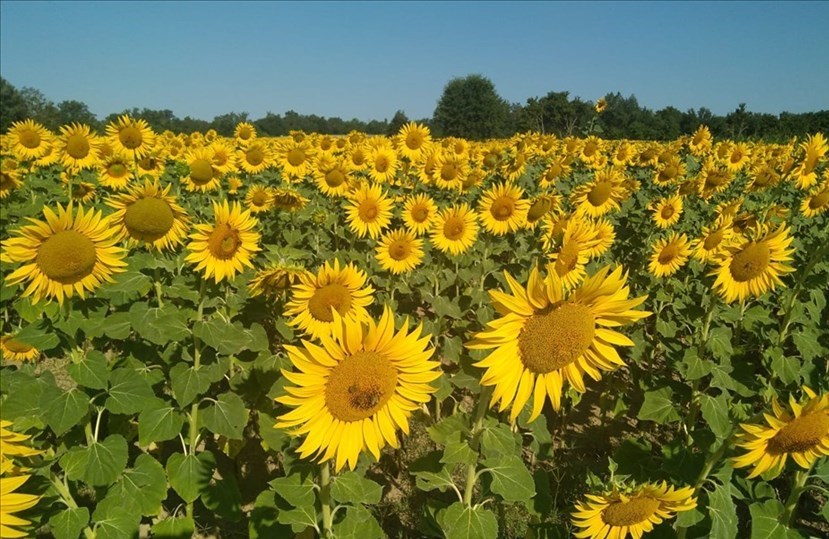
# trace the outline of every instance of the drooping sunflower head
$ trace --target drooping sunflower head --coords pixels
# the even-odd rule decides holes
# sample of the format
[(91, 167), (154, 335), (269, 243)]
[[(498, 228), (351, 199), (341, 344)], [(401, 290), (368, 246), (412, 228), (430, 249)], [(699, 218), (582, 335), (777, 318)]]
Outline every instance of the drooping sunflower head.
[(666, 277), (672, 275), (685, 265), (691, 253), (689, 242), (687, 235), (674, 232), (667, 237), (659, 239), (653, 244), (649, 270), (651, 274), (659, 278)]
[(803, 215), (808, 218), (812, 218), (826, 212), (829, 208), (829, 181), (825, 180), (801, 201), (800, 210)]
[(292, 212), (302, 209), (308, 203), (308, 199), (302, 195), (299, 191), (289, 188), (277, 188), (272, 191), (273, 204), (275, 208), (280, 210)]
[(248, 290), (251, 297), (262, 295), (272, 299), (277, 297), (283, 294), (304, 277), (310, 277), (309, 272), (302, 266), (298, 264), (289, 262), (280, 262), (258, 271), (248, 284)]
[(491, 291), (490, 296), (494, 306), (501, 317), (491, 322), (465, 346), (470, 349), (495, 350), (475, 365), (486, 370), (481, 380), (482, 386), (495, 386), (490, 407), (498, 403), (501, 411), (511, 405), (511, 420), (515, 421), (526, 403), (532, 398), (531, 421), (538, 417), (548, 395), (555, 410), (560, 409), (563, 386), (569, 382), (578, 392), (585, 392), (584, 374), (598, 381), (602, 371), (609, 371), (625, 364), (613, 345), (632, 346), (633, 341), (613, 329), (648, 316), (648, 312), (635, 310), (647, 297), (630, 298), (621, 266), (612, 272), (607, 266), (585, 281), (581, 286), (569, 292), (554, 270), (542, 277), (536, 267), (531, 271), (527, 285), (522, 287), (507, 271), (505, 277), (511, 292)]
[(172, 183), (163, 188), (155, 181), (145, 180), (143, 185), (136, 185), (126, 193), (118, 194), (106, 203), (116, 211), (111, 217), (113, 225), (121, 230), (121, 237), (126, 237), (130, 246), (143, 244), (155, 250), (171, 250), (183, 243), (189, 229), (190, 223), (186, 210), (178, 204), (175, 196), (169, 194)]
[(20, 179), (20, 175), (17, 170), (7, 170), (6, 167), (0, 167), (0, 199), (6, 198), (8, 196), (16, 189), (17, 189), (22, 185), (22, 181)]
[[(292, 384), (286, 387), (287, 394), (276, 400), (294, 409), (278, 418), (276, 427), (290, 429), (294, 435), (306, 437), (297, 450), (302, 458), (316, 458), (322, 461), (335, 459), (335, 470), (339, 471), (346, 464), (353, 470), (359, 457), (366, 449), (378, 460), (384, 446), (398, 447), (397, 430), (409, 434), (408, 416), (423, 403), (428, 402), (436, 389), (430, 383), (440, 376), (439, 362), (429, 361), (435, 350), (428, 345), (432, 335), (422, 335), (422, 325), (409, 331), (408, 318), (399, 331), (395, 331), (395, 324), (391, 310), (387, 306), (379, 322), (369, 319), (362, 321), (343, 319), (337, 314), (329, 335), (321, 336), (322, 347), (303, 340), (301, 346), (285, 346), (295, 371), (282, 370), (283, 375)], [(331, 436), (319, 436), (329, 431)]]
[(379, 184), (372, 185), (365, 183), (351, 195), (346, 207), (349, 229), (360, 238), (366, 237), (377, 238), (391, 222), (393, 202), (388, 198)]
[(524, 227), (530, 230), (534, 230), (537, 226), (549, 212), (556, 210), (560, 207), (561, 199), (558, 195), (551, 193), (544, 193), (534, 198), (529, 204)]
[(595, 104), (595, 110), (597, 113), (601, 113), (605, 111), (608, 105), (606, 97), (602, 97), (597, 100)]
[(700, 125), (691, 137), (688, 143), (689, 148), (694, 155), (699, 156), (706, 154), (711, 149), (713, 138), (711, 133), (708, 127), (704, 125)]
[(810, 469), (816, 460), (829, 454), (829, 394), (818, 394), (804, 385), (803, 390), (806, 396), (805, 402), (799, 403), (790, 395), (789, 410), (785, 410), (776, 399), (772, 401), (774, 415), (764, 414), (766, 425), (758, 424), (741, 424), (743, 432), (738, 435), (737, 447), (746, 450), (746, 453), (733, 459), (733, 467), (738, 468), (753, 466), (749, 479), (766, 473), (769, 479), (774, 478), (782, 472), (789, 456), (802, 468)]
[(43, 210), (45, 221), (32, 219), (32, 224), (20, 228), (13, 233), (13, 237), (2, 242), (0, 260), (24, 264), (6, 278), (7, 285), (12, 285), (24, 282), (28, 283), (23, 296), (32, 296), (34, 304), (43, 299), (57, 299), (59, 303), (76, 294), (84, 298), (87, 291), (94, 291), (104, 282), (111, 282), (113, 273), (124, 271), (124, 249), (116, 246), (118, 229), (112, 226), (109, 218), (103, 218), (101, 211), (85, 210), (79, 206), (75, 212), (71, 204), (65, 208), (59, 205), (56, 212), (46, 206)]
[(301, 277), (300, 281), (292, 289), (292, 297), (285, 309), (285, 316), (290, 318), (289, 323), (315, 338), (330, 334), (334, 320), (333, 309), (340, 316), (348, 320), (364, 322), (370, 318), (366, 309), (373, 301), (374, 288), (366, 283), (367, 279), (366, 273), (351, 263), (341, 268), (339, 261), (335, 259), (333, 265), (327, 261), (315, 274), (309, 274)]
[(503, 183), (494, 186), (482, 194), (478, 208), (478, 212), (481, 218), (482, 226), (489, 232), (497, 236), (517, 231), (525, 224), (530, 205), (529, 201), (522, 198), (525, 191), (516, 185)]
[(455, 205), (440, 212), (434, 220), (430, 234), (431, 244), (442, 252), (458, 255), (470, 249), (477, 239), (478, 230), (477, 213), (465, 203)]
[(106, 126), (106, 134), (113, 147), (134, 156), (142, 157), (151, 151), (155, 145), (156, 137), (154, 133), (145, 120), (131, 118), (127, 115), (123, 115)]
[(34, 361), (40, 356), (40, 352), (34, 347), (22, 341), (16, 339), (12, 333), (4, 336), (0, 337), (0, 354), (4, 361)]
[(396, 274), (408, 272), (414, 269), (423, 260), (423, 240), (419, 239), (410, 231), (403, 229), (388, 231), (381, 239), (376, 249), (377, 260), (382, 268)]

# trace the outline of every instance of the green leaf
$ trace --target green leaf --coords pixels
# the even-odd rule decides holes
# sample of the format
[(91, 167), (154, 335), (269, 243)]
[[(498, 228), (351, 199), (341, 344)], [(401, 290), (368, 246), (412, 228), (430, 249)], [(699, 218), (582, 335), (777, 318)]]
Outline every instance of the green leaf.
[(712, 520), (711, 537), (715, 537), (719, 539), (734, 539), (737, 535), (737, 520), (736, 508), (731, 495), (731, 487), (729, 483), (724, 485), (718, 485), (713, 491), (709, 493), (709, 514)]
[(704, 394), (700, 396), (701, 404), (701, 410), (703, 417), (708, 424), (714, 434), (719, 438), (724, 438), (728, 436), (732, 429), (732, 424), (729, 417), (729, 404), (728, 400), (724, 394), (714, 397)]
[(139, 413), (156, 402), (152, 387), (132, 369), (123, 368), (111, 372), (111, 384), (105, 406), (111, 413), (130, 414)]
[(432, 451), (426, 455), (412, 462), (408, 468), (409, 472), (415, 475), (417, 487), (424, 491), (437, 490), (444, 492), (454, 485), (449, 468), (440, 462), (441, 452), (437, 451)]
[(96, 350), (92, 350), (82, 360), (77, 363), (70, 364), (67, 368), (67, 372), (79, 385), (93, 389), (107, 389), (109, 375), (107, 359), (104, 354)]
[(67, 478), (73, 481), (79, 481), (83, 476), (87, 461), (86, 447), (74, 447), (64, 454), (60, 459), (60, 466), (65, 471)]
[(447, 539), (496, 539), (498, 535), (498, 524), (495, 514), (491, 511), (482, 507), (471, 508), (460, 502), (456, 502), (449, 506), (440, 516), (441, 524)]
[(458, 304), (454, 301), (446, 297), (439, 296), (432, 299), (432, 306), (436, 314), (440, 317), (447, 317), (455, 319), (461, 319), (463, 315)]
[(365, 507), (359, 506), (347, 506), (345, 513), (345, 518), (341, 521), (333, 525), (334, 536), (340, 538), (382, 539), (386, 536), (379, 524), (372, 514)]
[(696, 348), (689, 348), (685, 350), (682, 362), (679, 365), (685, 379), (690, 381), (700, 379), (712, 372), (712, 365), (711, 361), (700, 357), (697, 352)]
[(730, 359), (733, 353), (732, 343), (731, 345), (732, 332), (731, 328), (725, 327), (718, 327), (713, 329), (709, 332), (709, 336), (707, 344), (708, 348), (714, 356), (719, 359)]
[(123, 305), (133, 300), (144, 296), (149, 292), (152, 287), (152, 282), (149, 277), (138, 271), (131, 270), (120, 274), (115, 277), (115, 282), (101, 287), (96, 293), (96, 297), (112, 300), (115, 305)]
[(532, 476), (519, 456), (512, 454), (493, 459), (484, 460), (484, 465), (491, 475), (492, 481), (490, 488), (495, 494), (499, 494), (503, 499), (509, 502), (522, 502), (529, 507), (531, 503), (530, 501), (535, 494), (535, 484)]
[(675, 523), (675, 528), (688, 528), (702, 521), (706, 517), (702, 512), (695, 508), (694, 509), (682, 511), (678, 513)]
[[(96, 522), (95, 529), (95, 539), (119, 539), (132, 538), (137, 536), (140, 525), (140, 515), (133, 514), (128, 510), (123, 508), (115, 507), (110, 509), (105, 517), (96, 517), (93, 513), (93, 518)], [(99, 504), (96, 510), (97, 514), (102, 504)]]
[(246, 426), (248, 419), (248, 412), (241, 398), (234, 393), (229, 392), (219, 395), (218, 400), (204, 409), (200, 411), (200, 418), (206, 428), (213, 432), (227, 437), (233, 439), (242, 439), (244, 427)]
[(486, 458), (491, 458), (500, 456), (513, 454), (517, 444), (514, 435), (508, 426), (502, 423), (495, 421), (489, 421), (484, 425), (481, 436), (482, 448), (483, 453)]
[(188, 314), (186, 310), (173, 310), (148, 307), (146, 303), (134, 303), (130, 309), (129, 318), (133, 328), (140, 336), (154, 344), (164, 345), (170, 342), (185, 340), (191, 334), (187, 318)]
[(143, 453), (138, 456), (132, 469), (126, 470), (115, 484), (107, 493), (107, 498), (112, 498), (132, 513), (138, 513), (142, 515), (152, 516), (160, 513), (163, 500), (167, 497), (167, 483), (164, 469), (158, 461), (148, 454)]
[(792, 338), (796, 348), (804, 360), (808, 361), (822, 356), (823, 352), (823, 348), (820, 343), (819, 339), (820, 335), (811, 328), (805, 328), (792, 334)]
[(180, 413), (169, 403), (160, 399), (156, 399), (155, 404), (149, 406), (142, 411), (139, 416), (138, 421), (139, 444), (144, 447), (148, 446), (151, 442), (164, 441), (177, 437), (181, 430), (184, 423), (184, 416)]
[(264, 449), (269, 450), (278, 451), (287, 447), (290, 442), (291, 437), (285, 429), (278, 429), (274, 427), (276, 420), (265, 412), (258, 411), (258, 426), (259, 433), (262, 439), (262, 445)]
[(182, 406), (188, 405), (197, 397), (205, 393), (209, 388), (211, 383), (207, 374), (200, 369), (197, 370), (185, 363), (178, 363), (170, 369), (170, 379), (173, 395), (178, 403)]
[(359, 472), (347, 471), (335, 477), (331, 490), (331, 494), (333, 499), (340, 502), (349, 503), (375, 504), (379, 503), (382, 497), (382, 486), (375, 482), (362, 476)]
[(125, 312), (114, 312), (105, 318), (103, 330), (105, 335), (111, 339), (120, 340), (126, 339), (130, 335), (131, 327), (129, 313)]
[(15, 334), (15, 340), (32, 346), (42, 352), (50, 350), (58, 346), (60, 340), (55, 331), (46, 320), (41, 319), (36, 322), (28, 325)]
[(441, 460), (441, 462), (448, 464), (453, 464), (458, 463), (471, 465), (477, 463), (478, 455), (470, 446), (467, 440), (458, 431), (454, 436), (447, 440)]
[(90, 517), (89, 510), (85, 507), (77, 508), (65, 508), (49, 519), (49, 523), (52, 533), (56, 539), (78, 539), (81, 532), (88, 524)]
[(69, 391), (61, 393), (56, 397), (53, 393), (44, 393), (40, 396), (44, 419), (58, 437), (81, 421), (89, 411), (89, 397), (82, 391), (78, 389), (72, 389)]
[(212, 453), (207, 450), (196, 455), (190, 454), (186, 456), (180, 453), (175, 453), (168, 458), (166, 468), (170, 483), (178, 495), (187, 503), (193, 502), (207, 489), (214, 470), (216, 466), (215, 459)]
[(774, 499), (761, 503), (757, 503), (751, 504), (749, 508), (751, 516), (751, 539), (787, 539), (797, 537), (801, 536), (789, 528), (779, 521), (784, 512), (784, 507), (778, 500)]
[(159, 522), (153, 525), (151, 529), (153, 539), (191, 539), (195, 531), (195, 522), (190, 516), (183, 518), (170, 518)]
[(801, 363), (800, 359), (793, 357), (787, 357), (782, 349), (778, 347), (772, 347), (764, 351), (764, 357), (770, 361), (770, 370), (785, 384), (789, 384), (796, 381), (800, 378)]
[(205, 506), (207, 508), (230, 522), (238, 522), (242, 517), (242, 499), (238, 484), (234, 476), (229, 476), (210, 484), (202, 494), (201, 499)]
[(108, 436), (103, 442), (96, 442), (91, 444), (84, 450), (85, 456), (83, 479), (87, 484), (94, 486), (103, 486), (112, 484), (125, 469), (128, 457), (127, 443), (123, 436), (116, 434)]
[(640, 409), (637, 418), (644, 420), (652, 420), (661, 424), (678, 420), (680, 417), (673, 405), (673, 391), (668, 387), (664, 387), (654, 391), (645, 392), (644, 401)]
[(283, 477), (279, 477), (269, 482), (269, 485), (273, 488), (275, 492), (293, 506), (298, 507), (306, 505), (313, 505), (316, 498), (314, 487), (314, 483), (310, 475), (299, 473), (294, 473)]
[(280, 511), (277, 517), (278, 522), (283, 524), (290, 525), (292, 530), (296, 533), (302, 532), (309, 527), (313, 527), (317, 525), (317, 517), (315, 507), (312, 505), (298, 507), (287, 511)]

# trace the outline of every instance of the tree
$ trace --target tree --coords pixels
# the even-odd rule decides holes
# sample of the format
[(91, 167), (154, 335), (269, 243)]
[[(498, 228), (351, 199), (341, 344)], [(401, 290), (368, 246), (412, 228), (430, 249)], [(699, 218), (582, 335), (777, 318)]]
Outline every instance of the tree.
[(395, 114), (390, 123), (386, 134), (390, 136), (396, 135), (405, 124), (409, 123), (409, 120), (404, 111), (398, 110)]
[(455, 78), (446, 85), (434, 113), (433, 122), (437, 134), (441, 136), (454, 136), (477, 140), (497, 137), (505, 134), (505, 123), (510, 111), (509, 103), (498, 95), (492, 82), (481, 75), (470, 75), (463, 78)]
[(80, 101), (74, 100), (65, 100), (57, 105), (57, 113), (59, 126), (66, 125), (75, 122), (88, 125), (94, 129), (100, 129), (101, 126), (96, 116), (91, 112), (86, 104)]
[(10, 128), (12, 123), (26, 119), (30, 114), (25, 100), (22, 94), (10, 83), (5, 79), (0, 76), (0, 132), (4, 133)]

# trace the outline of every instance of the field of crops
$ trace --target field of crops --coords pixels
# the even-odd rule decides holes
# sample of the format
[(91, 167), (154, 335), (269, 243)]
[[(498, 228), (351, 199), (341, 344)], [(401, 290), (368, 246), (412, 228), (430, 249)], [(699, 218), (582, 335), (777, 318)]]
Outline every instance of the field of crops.
[(0, 537), (113, 538), (143, 537), (506, 538), (764, 538), (826, 537), (829, 533), (829, 326), (826, 307), (829, 290), (829, 146), (821, 133), (785, 144), (713, 140), (704, 126), (687, 138), (666, 142), (563, 138), (535, 133), (485, 142), (432, 138), (427, 127), (410, 122), (393, 137), (293, 133), (280, 138), (258, 136), (252, 124), (239, 124), (234, 135), (154, 133), (144, 121), (123, 116), (99, 134), (77, 123), (52, 133), (31, 121), (17, 123), (2, 137), (0, 339)]

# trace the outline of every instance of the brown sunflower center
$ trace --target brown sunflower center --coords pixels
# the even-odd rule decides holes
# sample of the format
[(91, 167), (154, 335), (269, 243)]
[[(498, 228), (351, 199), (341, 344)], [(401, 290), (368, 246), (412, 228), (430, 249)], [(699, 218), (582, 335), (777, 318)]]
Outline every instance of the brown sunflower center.
[(656, 512), (660, 505), (659, 501), (653, 498), (646, 496), (632, 498), (625, 502), (621, 501), (614, 502), (606, 507), (601, 513), (602, 519), (607, 525), (620, 527), (623, 526), (632, 526), (646, 521)]
[(664, 206), (663, 207), (660, 213), (662, 218), (666, 220), (671, 218), (675, 213), (675, 211), (673, 205), (669, 204)]
[(557, 273), (561, 278), (571, 271), (576, 268), (578, 262), (580, 250), (580, 244), (576, 241), (572, 240), (564, 243), (562, 246), (557, 256), (555, 267)]
[(445, 163), (441, 166), (440, 175), (441, 179), (448, 182), (456, 180), (459, 176), (459, 172), (457, 168), (454, 163)]
[(826, 205), (829, 201), (829, 190), (823, 191), (813, 196), (809, 201), (808, 205), (810, 209), (815, 210), (821, 208)]
[(679, 249), (677, 245), (673, 243), (669, 243), (662, 248), (658, 257), (658, 262), (663, 265), (668, 264), (674, 260), (679, 254)]
[(672, 165), (666, 165), (660, 172), (660, 176), (665, 179), (669, 180), (675, 178), (678, 174), (678, 170), (676, 166)]
[(405, 143), (408, 148), (412, 150), (416, 150), (420, 148), (423, 143), (423, 138), (419, 132), (413, 131), (407, 135)]
[(128, 173), (128, 168), (122, 163), (118, 162), (110, 165), (107, 169), (108, 175), (114, 178), (121, 178), (125, 177)]
[(610, 198), (612, 191), (612, 184), (609, 182), (598, 182), (590, 191), (587, 196), (588, 201), (594, 206), (598, 207), (602, 205)]
[(260, 191), (256, 191), (252, 196), (251, 200), (254, 205), (259, 207), (263, 206), (267, 203), (268, 199), (267, 193)]
[(589, 157), (593, 156), (598, 150), (598, 146), (594, 141), (590, 141), (585, 144), (582, 154), (583, 153), (584, 156)]
[(67, 137), (66, 149), (66, 153), (73, 158), (78, 159), (83, 159), (89, 154), (90, 146), (88, 139), (83, 134), (75, 134)]
[(423, 206), (415, 206), (411, 211), (411, 216), (414, 221), (418, 223), (423, 223), (428, 219), (429, 215), (429, 211), (427, 207)]
[(820, 444), (822, 439), (829, 435), (829, 414), (823, 410), (800, 416), (781, 428), (775, 436), (769, 440), (768, 449), (773, 454), (778, 454), (803, 451), (809, 450)]
[(551, 204), (550, 200), (545, 198), (537, 199), (530, 208), (527, 214), (527, 222), (533, 223), (537, 221), (543, 217), (551, 208)]
[(119, 130), (118, 136), (120, 143), (127, 149), (133, 150), (141, 146), (143, 139), (141, 130), (135, 126), (128, 126)]
[(20, 144), (27, 148), (32, 149), (37, 148), (41, 142), (41, 138), (38, 132), (34, 130), (28, 129), (19, 134), (18, 137)]
[(36, 262), (41, 271), (49, 278), (62, 284), (75, 284), (92, 273), (97, 259), (95, 244), (87, 237), (81, 233), (74, 230), (65, 230), (55, 234), (47, 239), (40, 247), (38, 251)]
[(346, 179), (344, 174), (338, 169), (328, 171), (325, 175), (325, 181), (328, 186), (334, 188), (338, 187), (344, 183)]
[(360, 421), (371, 416), (383, 407), (393, 395), (397, 382), (397, 371), (391, 362), (382, 355), (373, 351), (362, 351), (345, 358), (330, 373), (325, 389), (326, 407), (336, 419), (346, 422)]
[(411, 246), (410, 242), (404, 239), (398, 239), (391, 242), (388, 248), (388, 252), (390, 257), (395, 260), (400, 261), (407, 259), (411, 252)]
[(261, 148), (257, 147), (253, 147), (248, 149), (245, 153), (245, 158), (248, 164), (253, 166), (257, 166), (263, 163), (265, 157), (264, 153)]
[(24, 354), (32, 350), (33, 348), (32, 346), (17, 340), (13, 338), (8, 338), (2, 341), (2, 343), (4, 348), (13, 353), (17, 353)]
[(721, 242), (723, 238), (724, 233), (724, 229), (718, 229), (707, 236), (703, 242), (703, 246), (706, 251), (714, 250)]
[(589, 347), (593, 339), (595, 331), (595, 321), (593, 313), (588, 307), (573, 303), (565, 303), (538, 311), (526, 321), (518, 339), (521, 361), (527, 369), (536, 374), (548, 373), (565, 367), (579, 358)]
[(515, 203), (511, 198), (502, 196), (494, 200), (490, 208), (490, 213), (496, 220), (501, 221), (507, 220), (511, 218), (515, 209)]
[(124, 223), (131, 237), (144, 241), (154, 241), (163, 237), (172, 228), (175, 219), (174, 214), (169, 204), (164, 200), (153, 197), (146, 197), (138, 200), (126, 207), (124, 218)]
[(342, 317), (350, 310), (352, 299), (350, 291), (343, 285), (339, 283), (331, 283), (316, 290), (308, 303), (308, 308), (312, 316), (317, 320), (325, 322), (333, 322), (334, 318), (331, 309), (335, 308)]
[(253, 134), (253, 132), (250, 128), (246, 127), (242, 127), (241, 129), (240, 127), (238, 134), (238, 138), (242, 140), (247, 140), (251, 138)]
[(455, 241), (459, 240), (464, 236), (465, 228), (465, 222), (460, 216), (450, 216), (445, 222), (443, 228), (443, 234), (448, 240)]
[(385, 173), (390, 167), (390, 159), (385, 155), (379, 155), (375, 160), (374, 167), (377, 172), (381, 173)]
[(368, 222), (374, 221), (377, 217), (379, 213), (379, 208), (374, 200), (365, 200), (360, 204), (358, 213), (361, 219)]
[(296, 167), (301, 165), (305, 160), (305, 153), (301, 149), (297, 148), (292, 148), (288, 153), (286, 158), (289, 164)]
[(745, 282), (762, 275), (768, 266), (770, 261), (770, 251), (767, 245), (762, 242), (753, 242), (733, 256), (730, 265), (730, 271), (733, 278), (738, 282)]
[(208, 248), (214, 257), (222, 260), (226, 260), (232, 258), (241, 246), (242, 242), (239, 232), (225, 223), (219, 223), (214, 229), (208, 239)]
[(193, 161), (190, 165), (191, 170), (190, 177), (193, 182), (198, 185), (203, 185), (208, 183), (213, 179), (214, 171), (211, 162), (206, 159), (199, 158)]

